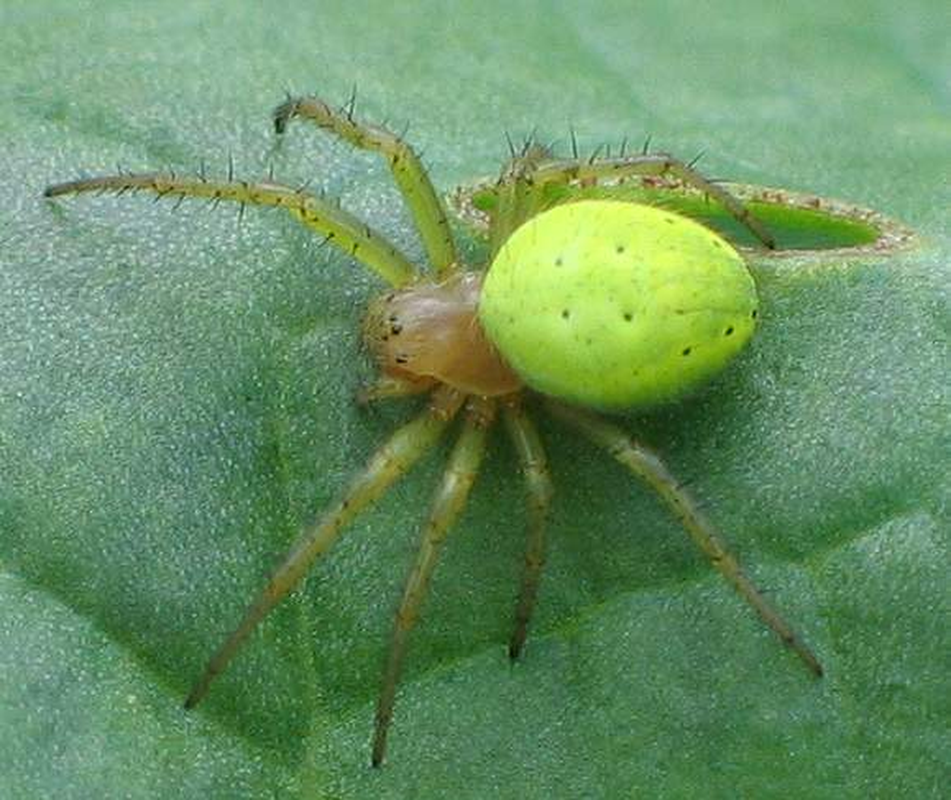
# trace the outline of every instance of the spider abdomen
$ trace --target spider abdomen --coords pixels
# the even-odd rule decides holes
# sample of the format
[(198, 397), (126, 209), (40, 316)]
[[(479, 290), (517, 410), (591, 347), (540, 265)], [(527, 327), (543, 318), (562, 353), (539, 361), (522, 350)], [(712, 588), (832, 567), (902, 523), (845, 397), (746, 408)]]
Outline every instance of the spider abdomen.
[(486, 336), (477, 318), (477, 308), (482, 279), (481, 273), (459, 272), (440, 282), (420, 282), (377, 298), (370, 304), (364, 322), (364, 338), (385, 374), (408, 380), (435, 379), (471, 394), (490, 396), (507, 394), (522, 388), (522, 381), (506, 364)]
[(501, 248), (486, 277), (479, 306), (479, 319), (503, 356), (528, 385), (544, 393), (589, 406), (614, 409), (653, 405), (681, 397), (716, 374), (745, 346), (754, 331), (758, 303), (754, 282), (741, 256), (720, 236), (692, 220), (662, 209), (618, 201), (588, 200), (559, 206), (533, 218), (518, 229)]

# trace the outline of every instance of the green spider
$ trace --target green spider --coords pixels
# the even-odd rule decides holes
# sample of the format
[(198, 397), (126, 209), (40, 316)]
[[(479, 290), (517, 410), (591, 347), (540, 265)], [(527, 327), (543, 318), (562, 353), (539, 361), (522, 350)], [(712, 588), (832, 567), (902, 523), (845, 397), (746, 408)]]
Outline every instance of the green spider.
[(721, 370), (752, 336), (758, 308), (754, 283), (742, 259), (723, 238), (685, 217), (646, 205), (587, 199), (546, 209), (545, 187), (637, 177), (672, 177), (712, 197), (770, 248), (774, 241), (738, 200), (679, 159), (659, 153), (585, 159), (560, 159), (533, 143), (514, 153), (498, 179), (490, 230), (491, 267), (470, 272), (459, 257), (443, 204), (417, 155), (404, 140), (381, 127), (356, 122), (351, 107), (336, 110), (316, 98), (289, 99), (273, 112), (276, 131), (281, 134), (293, 118), (308, 119), (354, 146), (383, 155), (411, 212), (429, 263), (422, 271), (383, 236), (341, 208), (303, 191), (274, 183), (158, 174), (120, 174), (51, 185), (46, 197), (95, 191), (137, 191), (283, 208), (388, 283), (391, 290), (371, 302), (364, 323), (365, 339), (381, 370), (376, 381), (360, 393), (362, 401), (419, 394), (429, 395), (424, 412), (397, 430), (355, 478), (337, 503), (306, 528), (233, 632), (213, 656), (184, 703), (190, 709), (200, 701), (260, 621), (300, 582), (315, 559), (330, 548), (345, 525), (376, 500), (438, 441), (455, 417), (462, 416), (461, 428), (424, 526), (419, 551), (408, 577), (396, 617), (377, 707), (371, 764), (381, 766), (408, 637), (416, 621), (443, 542), (465, 504), (485, 452), (488, 433), (500, 416), (519, 457), (526, 484), (529, 518), (527, 544), (508, 653), (513, 660), (520, 656), (538, 591), (545, 554), (545, 529), (553, 492), (544, 446), (522, 399), (535, 392), (551, 414), (577, 428), (655, 490), (722, 575), (817, 677), (823, 674), (818, 659), (743, 572), (710, 522), (653, 452), (593, 410), (652, 406), (685, 394)]

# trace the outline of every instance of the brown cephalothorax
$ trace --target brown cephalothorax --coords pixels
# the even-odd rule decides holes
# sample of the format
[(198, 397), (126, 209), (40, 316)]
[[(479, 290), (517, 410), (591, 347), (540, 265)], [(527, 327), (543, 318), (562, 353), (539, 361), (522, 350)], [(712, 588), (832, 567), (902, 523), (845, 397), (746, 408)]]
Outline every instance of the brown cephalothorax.
[(370, 303), (364, 321), (364, 337), (382, 372), (394, 378), (411, 382), (434, 379), (470, 394), (488, 397), (508, 394), (521, 388), (523, 382), (506, 364), (486, 336), (477, 316), (477, 305), (483, 277), (482, 273), (458, 272), (441, 281), (422, 281), (378, 297)]

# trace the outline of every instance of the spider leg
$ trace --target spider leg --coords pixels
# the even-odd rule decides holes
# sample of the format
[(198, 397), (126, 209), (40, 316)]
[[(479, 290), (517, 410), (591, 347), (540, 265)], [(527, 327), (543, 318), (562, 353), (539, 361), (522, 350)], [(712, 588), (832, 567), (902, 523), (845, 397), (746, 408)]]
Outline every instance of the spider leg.
[(598, 159), (549, 161), (541, 165), (534, 171), (533, 180), (539, 187), (551, 183), (569, 183), (610, 179), (619, 179), (631, 176), (671, 176), (680, 180), (720, 203), (739, 223), (743, 225), (768, 248), (774, 249), (776, 245), (774, 238), (760, 221), (745, 207), (743, 203), (718, 184), (710, 181), (691, 165), (669, 155), (657, 153)]
[(385, 237), (346, 211), (312, 195), (276, 183), (180, 176), (172, 174), (145, 173), (141, 174), (122, 174), (89, 178), (48, 186), (43, 195), (49, 197), (90, 192), (123, 194), (129, 191), (148, 191), (160, 198), (165, 196), (205, 198), (215, 203), (225, 200), (250, 205), (284, 208), (308, 227), (324, 235), (325, 239), (374, 271), (390, 284), (400, 287), (417, 279), (417, 269)]
[(573, 425), (594, 442), (603, 447), (617, 460), (654, 489), (684, 526), (693, 540), (720, 573), (754, 609), (765, 623), (780, 637), (784, 644), (794, 651), (815, 676), (822, 677), (823, 669), (817, 658), (776, 609), (774, 609), (743, 571), (735, 557), (731, 554), (715, 529), (699, 510), (690, 496), (676, 481), (656, 454), (629, 437), (623, 430), (591, 413), (550, 400), (547, 404), (556, 417)]
[(505, 167), (496, 185), (497, 206), (491, 216), (489, 236), (492, 255), (496, 254), (502, 246), (516, 229), (539, 210), (542, 194), (543, 186), (534, 181), (533, 176), (538, 165), (550, 158), (550, 151), (530, 138), (518, 152), (510, 142), (512, 157)]
[(363, 405), (385, 399), (413, 396), (429, 391), (433, 388), (436, 380), (423, 377), (418, 378), (380, 374), (370, 383), (360, 388), (356, 394), (356, 400), (358, 404)]
[(375, 501), (423, 455), (438, 439), (461, 405), (464, 398), (456, 391), (446, 386), (433, 393), (428, 408), (421, 415), (397, 430), (385, 444), (376, 451), (363, 471), (355, 477), (341, 500), (314, 523), (305, 528), (280, 565), (272, 574), (267, 584), (246, 612), (239, 625), (215, 653), (186, 699), (185, 708), (192, 708), (204, 697), (216, 676), (221, 673), (259, 622), (298, 584), (314, 560), (332, 545), (344, 526)]
[(441, 483), (436, 492), (427, 522), (424, 527), (417, 557), (406, 582), (400, 605), (396, 613), (389, 653), (384, 673), (377, 709), (371, 763), (375, 767), (381, 766), (385, 755), (387, 735), (392, 717), (397, 684), (400, 676), (409, 634), (416, 622), (441, 548), (450, 528), (462, 511), (484, 455), (488, 431), (494, 419), (495, 405), (493, 400), (474, 396), (469, 398), (463, 430), (451, 454)]
[(424, 166), (412, 147), (401, 138), (383, 127), (356, 122), (352, 115), (352, 104), (338, 111), (316, 98), (290, 98), (275, 109), (273, 116), (276, 133), (283, 133), (288, 122), (295, 117), (308, 119), (359, 149), (367, 150), (382, 155), (389, 165), (399, 189), (413, 216), (429, 260), (438, 275), (443, 275), (456, 269), (458, 265), (455, 245), (444, 206), (435, 190)]
[(546, 455), (534, 423), (516, 400), (504, 405), (504, 421), (519, 457), (526, 483), (528, 507), (528, 535), (519, 596), (516, 609), (515, 624), (509, 643), (509, 657), (513, 660), (518, 658), (525, 642), (528, 626), (536, 601), (541, 575), (545, 560), (545, 533), (553, 491)]

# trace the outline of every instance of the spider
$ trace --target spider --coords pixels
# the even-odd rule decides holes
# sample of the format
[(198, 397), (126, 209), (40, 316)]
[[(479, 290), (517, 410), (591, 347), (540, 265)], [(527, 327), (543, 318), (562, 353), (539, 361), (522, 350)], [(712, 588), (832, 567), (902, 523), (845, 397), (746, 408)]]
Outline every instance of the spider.
[(272, 113), (278, 135), (295, 119), (308, 120), (356, 147), (381, 155), (387, 162), (421, 238), (429, 265), (423, 270), (366, 223), (326, 200), (278, 183), (156, 173), (107, 175), (50, 185), (46, 197), (92, 192), (146, 191), (153, 194), (283, 208), (391, 286), (370, 303), (363, 324), (364, 338), (379, 367), (379, 376), (358, 394), (361, 401), (425, 394), (425, 409), (389, 436), (332, 507), (307, 526), (229, 636), (211, 658), (184, 703), (194, 708), (263, 618), (299, 584), (315, 559), (329, 549), (343, 529), (413, 466), (461, 416), (460, 430), (422, 530), (421, 541), (397, 610), (376, 711), (371, 765), (382, 766), (405, 652), (444, 541), (465, 504), (483, 458), (489, 432), (500, 417), (517, 454), (525, 482), (528, 512), (527, 541), (508, 652), (513, 661), (521, 655), (538, 593), (553, 486), (542, 441), (523, 400), (532, 393), (549, 412), (595, 442), (657, 493), (720, 573), (816, 677), (823, 674), (818, 659), (745, 574), (709, 520), (656, 454), (597, 411), (654, 405), (681, 396), (722, 369), (752, 335), (757, 311), (755, 286), (743, 260), (724, 239), (695, 222), (665, 210), (626, 202), (586, 199), (550, 207), (544, 189), (628, 178), (674, 179), (713, 198), (769, 248), (772, 237), (737, 199), (684, 162), (662, 153), (562, 159), (532, 141), (512, 153), (498, 180), (489, 234), (490, 267), (470, 271), (459, 255), (443, 204), (417, 154), (399, 135), (354, 118), (352, 103), (337, 110), (317, 98), (289, 98)]

